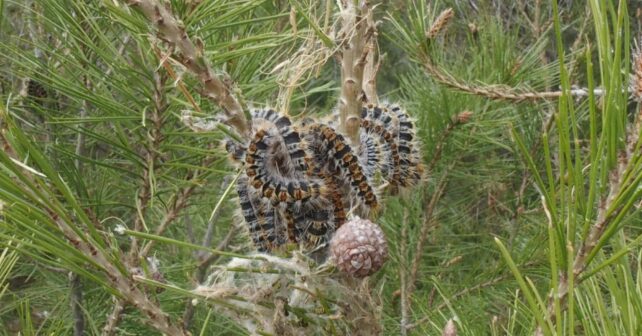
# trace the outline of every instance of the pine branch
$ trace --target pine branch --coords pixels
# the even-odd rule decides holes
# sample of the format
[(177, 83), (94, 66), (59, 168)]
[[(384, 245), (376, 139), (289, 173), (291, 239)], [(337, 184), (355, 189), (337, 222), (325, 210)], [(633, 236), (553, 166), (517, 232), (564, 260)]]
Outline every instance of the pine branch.
[(339, 122), (341, 130), (354, 144), (358, 143), (361, 109), (365, 98), (363, 93), (364, 73), (369, 52), (369, 43), (374, 37), (375, 27), (369, 25), (373, 21), (366, 18), (370, 15), (371, 9), (367, 3), (363, 2), (361, 8), (357, 8), (353, 0), (345, 0), (342, 5), (341, 14), (341, 29), (338, 34), (340, 49), (337, 53), (337, 57), (341, 65), (341, 95), (339, 101)]
[[(543, 91), (545, 92), (530, 91), (503, 86), (495, 85), (486, 85), (482, 86), (470, 84), (460, 79), (456, 78), (450, 74), (442, 70), (428, 59), (424, 59), (422, 63), (425, 71), (437, 81), (447, 86), (465, 93), (481, 96), (489, 99), (515, 101), (518, 102), (543, 100), (559, 98), (568, 93), (561, 91)], [(568, 94), (574, 97), (588, 97), (589, 93), (587, 89), (583, 88), (571, 89)], [(593, 94), (597, 96), (605, 95), (605, 90), (597, 88), (593, 90)]]
[(243, 136), (248, 135), (250, 130), (247, 118), (229, 83), (223, 81), (215, 75), (207, 59), (203, 54), (203, 44), (199, 39), (195, 44), (186, 33), (185, 29), (168, 9), (155, 0), (128, 0), (129, 5), (139, 9), (155, 27), (158, 37), (167, 43), (174, 58), (194, 74), (201, 83), (203, 96), (216, 102), (223, 110), (227, 117), (224, 122), (236, 129), (239, 134)]

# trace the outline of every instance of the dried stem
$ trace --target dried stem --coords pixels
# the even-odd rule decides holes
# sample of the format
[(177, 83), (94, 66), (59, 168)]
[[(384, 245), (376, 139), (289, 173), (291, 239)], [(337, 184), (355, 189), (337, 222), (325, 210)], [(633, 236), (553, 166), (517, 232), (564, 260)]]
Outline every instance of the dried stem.
[(250, 130), (247, 118), (240, 103), (233, 94), (233, 89), (230, 83), (225, 82), (215, 75), (209, 62), (203, 54), (203, 43), (198, 39), (196, 45), (186, 33), (185, 29), (167, 8), (155, 0), (128, 0), (129, 5), (138, 8), (156, 28), (158, 37), (166, 42), (173, 53), (174, 58), (195, 75), (202, 85), (202, 95), (217, 103), (223, 110), (227, 118), (224, 122), (233, 127), (241, 135), (248, 135)]
[(400, 253), (401, 259), (399, 263), (400, 289), (400, 309), (401, 313), (400, 328), (400, 335), (406, 336), (408, 332), (409, 314), (409, 306), (408, 289), (409, 287), (406, 274), (406, 267), (408, 236), (408, 212), (405, 208), (401, 230)]
[[(442, 70), (425, 57), (422, 62), (426, 72), (439, 82), (445, 85), (463, 92), (481, 96), (492, 99), (501, 100), (508, 100), (520, 102), (523, 101), (530, 101), (552, 99), (561, 97), (566, 92), (562, 91), (550, 91), (540, 92), (521, 90), (509, 87), (497, 85), (487, 85), (483, 86), (473, 85), (456, 78)], [(588, 90), (583, 88), (571, 89), (568, 94), (575, 97), (587, 97), (589, 94)], [(605, 94), (604, 89), (593, 89), (593, 94), (597, 96), (601, 96)]]
[(114, 304), (112, 308), (112, 312), (108, 316), (105, 326), (103, 328), (101, 335), (104, 336), (111, 336), (115, 335), (117, 327), (121, 319), (123, 313), (125, 309), (125, 304), (123, 300), (114, 297)]
[(448, 181), (447, 172), (441, 179), (438, 185), (424, 211), (424, 216), (418, 240), (415, 248), (413, 261), (412, 263), (410, 276), (408, 282), (408, 296), (411, 296), (416, 286), (417, 279), (420, 262), (423, 254), (424, 248), (429, 232), (433, 229), (437, 222), (434, 216), (434, 210), (436, 205), (442, 196)]
[(363, 87), (364, 71), (366, 66), (369, 50), (368, 46), (370, 41), (374, 36), (375, 28), (369, 25), (367, 18), (371, 10), (367, 3), (363, 2), (361, 8), (357, 8), (352, 0), (343, 0), (341, 14), (341, 29), (338, 34), (341, 48), (337, 53), (337, 57), (340, 61), (341, 67), (341, 95), (339, 101), (339, 107), (340, 129), (354, 144), (358, 144), (360, 121), (360, 114), (364, 98)]
[(84, 336), (85, 322), (84, 313), (82, 308), (83, 296), (81, 279), (76, 273), (70, 272), (69, 275), (69, 281), (71, 289), (70, 292), (70, 296), (71, 310), (73, 318), (73, 336)]

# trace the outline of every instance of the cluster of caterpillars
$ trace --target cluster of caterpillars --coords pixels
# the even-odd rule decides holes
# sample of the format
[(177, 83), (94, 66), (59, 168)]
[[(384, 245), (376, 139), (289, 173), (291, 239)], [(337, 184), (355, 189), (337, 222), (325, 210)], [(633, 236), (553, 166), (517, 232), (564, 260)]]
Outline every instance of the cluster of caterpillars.
[(419, 149), (416, 143), (413, 122), (403, 109), (397, 105), (386, 104), (379, 106), (368, 104), (363, 107), (361, 116), (360, 143), (353, 145), (332, 126), (332, 121), (325, 123), (307, 119), (295, 124), (288, 117), (268, 108), (252, 111), (252, 137), (245, 145), (228, 140), (225, 147), (233, 160), (241, 165), (243, 170), (236, 186), (243, 216), (255, 246), (261, 252), (273, 252), (290, 244), (297, 244), (308, 251), (324, 245), (335, 231), (345, 222), (349, 214), (365, 216), (376, 212), (379, 202), (374, 186), (387, 185), (397, 188), (414, 185), (422, 176), (423, 171)]

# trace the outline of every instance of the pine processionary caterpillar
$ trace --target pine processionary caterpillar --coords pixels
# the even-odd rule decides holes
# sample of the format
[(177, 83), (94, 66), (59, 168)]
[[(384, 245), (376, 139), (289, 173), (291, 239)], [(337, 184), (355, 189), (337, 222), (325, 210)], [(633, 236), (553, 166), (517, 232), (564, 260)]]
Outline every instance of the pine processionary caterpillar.
[(239, 197), (242, 215), (247, 225), (251, 237), (255, 245), (260, 252), (264, 252), (271, 251), (278, 242), (276, 236), (274, 211), (268, 211), (266, 212), (260, 203), (260, 199), (252, 196), (248, 186), (248, 180), (244, 177), (240, 177), (237, 181), (237, 193)]
[(395, 140), (395, 136), (388, 130), (391, 128), (392, 117), (387, 113), (389, 109), (380, 107), (372, 104), (362, 107), (362, 128), (368, 138), (370, 138), (374, 135), (378, 136), (381, 149), (384, 159), (379, 161), (386, 162), (380, 166), (385, 174), (385, 176), (390, 183), (394, 185), (399, 184), (401, 178), (400, 169), (400, 156), (398, 150), (398, 145)]
[(281, 203), (287, 203), (304, 202), (311, 198), (322, 197), (326, 192), (325, 186), (318, 180), (310, 180), (305, 177), (289, 176), (282, 175), (275, 171), (274, 167), (269, 164), (270, 157), (274, 160), (279, 159), (267, 151), (271, 147), (270, 138), (267, 130), (258, 130), (248, 146), (247, 152), (245, 157), (246, 169), (246, 174), (250, 179), (251, 185), (256, 189), (261, 190), (262, 197), (270, 199), (274, 205)]
[(379, 169), (387, 181), (394, 185), (409, 186), (420, 179), (423, 170), (412, 121), (405, 111), (396, 105), (386, 104), (380, 106), (370, 104), (363, 106), (361, 128), (357, 153), (333, 127), (309, 119), (295, 126), (287, 116), (282, 115), (271, 109), (260, 109), (252, 112), (254, 135), (245, 146), (228, 140), (225, 145), (231, 159), (244, 165), (245, 173), (238, 181), (237, 190), (241, 203), (241, 211), (258, 251), (269, 252), (287, 243), (297, 243), (311, 248), (327, 242), (336, 229), (346, 221), (346, 207), (351, 206), (351, 196), (358, 200), (357, 207), (360, 211), (375, 210), (378, 205), (378, 200), (370, 183)]
[(406, 112), (399, 105), (389, 105), (389, 109), (394, 113), (398, 120), (398, 149), (400, 157), (400, 167), (402, 172), (400, 181), (402, 186), (407, 186), (412, 185), (422, 177), (423, 169), (418, 149), (414, 141), (414, 126), (412, 121)]
[(315, 158), (314, 162), (324, 162), (330, 157), (334, 162), (334, 167), (342, 171), (347, 180), (346, 183), (352, 187), (351, 189), (370, 209), (376, 209), (377, 205), (377, 198), (365, 175), (364, 176), (363, 170), (351, 148), (346, 142), (343, 136), (327, 125), (319, 124), (309, 125), (308, 132), (313, 147), (320, 151), (314, 153)]

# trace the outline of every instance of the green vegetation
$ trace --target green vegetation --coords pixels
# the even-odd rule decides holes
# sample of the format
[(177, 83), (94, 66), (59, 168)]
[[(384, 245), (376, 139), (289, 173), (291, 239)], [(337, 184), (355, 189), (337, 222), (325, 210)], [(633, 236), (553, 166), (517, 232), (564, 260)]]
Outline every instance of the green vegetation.
[[(338, 33), (347, 20), (338, 13), (341, 1), (277, 0), (170, 0), (159, 15), (143, 6), (158, 0), (0, 0), (0, 196), (0, 335), (147, 335), (188, 331), (193, 335), (246, 335), (246, 328), (220, 314), (227, 302), (191, 291), (214, 271), (224, 268), (231, 258), (246, 258), (247, 268), (235, 267), (233, 273), (287, 272), (287, 266), (268, 270), (258, 268), (242, 219), (233, 186), (240, 173), (220, 143), (227, 138), (246, 139), (240, 128), (249, 108), (270, 106), (289, 114), (293, 120), (331, 115), (343, 93)], [(415, 119), (427, 178), (418, 186), (380, 197), (382, 211), (372, 219), (385, 230), (390, 257), (383, 269), (367, 279), (373, 301), (382, 303), (379, 317), (385, 335), (441, 335), (450, 319), (460, 335), (638, 335), (642, 334), (642, 228), (639, 215), (642, 202), (642, 55), (636, 52), (640, 6), (623, 1), (439, 1), (370, 1), (377, 27), (375, 51), (381, 61), (375, 91), (381, 101), (399, 102)], [(187, 47), (172, 43), (171, 17), (178, 18), (198, 57), (188, 60)], [(292, 306), (288, 312), (307, 323), (309, 311)], [(321, 293), (313, 293), (327, 311), (331, 300)], [(218, 82), (236, 99), (224, 101)]]

